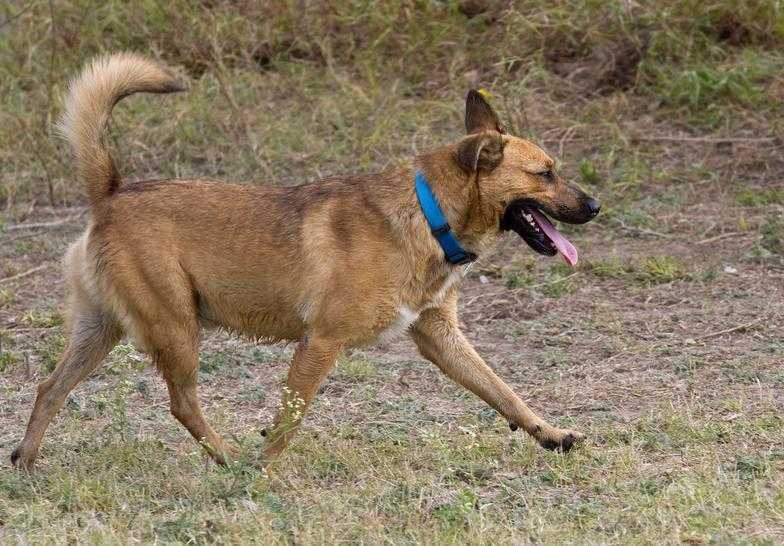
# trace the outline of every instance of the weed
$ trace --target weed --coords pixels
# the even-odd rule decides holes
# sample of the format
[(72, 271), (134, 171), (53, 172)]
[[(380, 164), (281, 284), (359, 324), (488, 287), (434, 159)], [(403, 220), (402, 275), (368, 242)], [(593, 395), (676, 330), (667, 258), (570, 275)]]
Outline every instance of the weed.
[(534, 283), (534, 277), (528, 273), (520, 271), (514, 272), (509, 275), (506, 282), (506, 287), (513, 289), (521, 288), (529, 286)]
[(9, 305), (15, 301), (15, 295), (13, 291), (9, 289), (0, 289), (0, 308)]
[(249, 352), (249, 356), (253, 363), (264, 364), (275, 362), (283, 358), (279, 352), (269, 347), (253, 347)]
[(749, 480), (765, 476), (769, 471), (770, 467), (768, 461), (762, 458), (750, 456), (741, 456), (736, 459), (735, 465), (735, 469), (741, 479)]
[(33, 249), (33, 244), (29, 241), (19, 241), (15, 244), (14, 251), (17, 256), (23, 255), (29, 252)]
[(341, 377), (353, 382), (365, 382), (377, 376), (379, 372), (374, 362), (366, 358), (355, 355), (350, 357), (344, 357), (340, 358), (337, 364), (337, 369)]
[(663, 255), (648, 257), (641, 261), (636, 270), (636, 275), (639, 280), (643, 282), (652, 284), (667, 283), (686, 278), (688, 277), (686, 265), (679, 259), (671, 256)]
[(650, 256), (637, 261), (622, 262), (618, 257), (612, 257), (603, 260), (587, 261), (582, 265), (583, 269), (600, 278), (634, 279), (643, 284), (658, 284), (671, 282), (678, 280), (690, 278), (690, 274), (687, 266), (681, 259), (666, 255)]
[(773, 204), (784, 204), (784, 188), (772, 188), (768, 189), (758, 189), (745, 191), (739, 194), (736, 199), (738, 203), (745, 206), (754, 207), (765, 206)]
[(201, 373), (213, 374), (214, 373), (224, 369), (225, 367), (233, 362), (233, 358), (226, 353), (220, 352), (219, 353), (203, 355), (200, 357), (199, 369)]
[(584, 261), (581, 267), (600, 278), (621, 278), (633, 271), (633, 266), (622, 263), (618, 256), (615, 256), (602, 260)]
[(16, 354), (8, 350), (0, 350), (0, 373), (4, 372), (10, 369), (17, 360)]
[(47, 335), (41, 345), (37, 348), (36, 352), (41, 359), (41, 372), (47, 375), (53, 371), (58, 363), (65, 348), (65, 338), (61, 333)]
[(762, 237), (762, 246), (770, 252), (784, 256), (784, 217), (780, 216), (769, 216), (766, 220), (761, 229)]
[(601, 182), (601, 178), (597, 169), (594, 164), (584, 158), (579, 164), (579, 170), (583, 183), (591, 185), (597, 185)]
[(23, 320), (34, 328), (51, 328), (63, 325), (63, 316), (56, 308), (51, 307), (47, 309), (33, 309), (29, 311), (24, 315)]
[(465, 521), (478, 507), (478, 497), (474, 492), (468, 489), (464, 489), (455, 495), (454, 499), (446, 502), (440, 505), (435, 509), (434, 514), (436, 517), (450, 524), (458, 523), (465, 523)]
[(562, 275), (556, 274), (548, 277), (548, 280), (541, 285), (538, 289), (541, 293), (550, 298), (557, 299), (571, 292), (573, 288), (572, 279), (570, 275)]

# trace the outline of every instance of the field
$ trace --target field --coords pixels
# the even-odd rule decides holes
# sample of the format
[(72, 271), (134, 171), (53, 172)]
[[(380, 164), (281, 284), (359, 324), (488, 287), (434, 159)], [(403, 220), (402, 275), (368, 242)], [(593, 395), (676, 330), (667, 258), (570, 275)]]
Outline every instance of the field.
[[(60, 0), (54, 2), (11, 0), (0, 5), (0, 405), (0, 544), (150, 543), (703, 544), (784, 544), (784, 5), (780, 0), (506, 1), (403, 0), (139, 2)], [(261, 346), (217, 332), (206, 335), (200, 367), (200, 395), (210, 422), (242, 448), (243, 460), (227, 468), (214, 466), (169, 413), (166, 389), (146, 358), (127, 343), (117, 347), (103, 367), (75, 390), (47, 434), (35, 472), (13, 471), (7, 459), (23, 433), (38, 382), (52, 370), (63, 348), (63, 294), (58, 260), (89, 219), (68, 151), (50, 132), (68, 79), (90, 55), (128, 48), (162, 59), (189, 81), (189, 92), (165, 97), (136, 95), (116, 108), (109, 134), (126, 181), (194, 175), (258, 184), (297, 184), (331, 174), (380, 171), (415, 153), (462, 135), (462, 99), (471, 86), (488, 90), (510, 131), (540, 143), (560, 160), (562, 173), (589, 189), (604, 205), (593, 223), (564, 228), (581, 252), (581, 264), (572, 271), (557, 260), (536, 257), (516, 235), (504, 238), (494, 256), (473, 268), (460, 294), (463, 328), (480, 353), (529, 404), (554, 424), (586, 432), (587, 444), (567, 455), (545, 451), (417, 355), (408, 338), (347, 353), (327, 381), (299, 435), (279, 462), (264, 470), (253, 464), (280, 394), (293, 346)]]

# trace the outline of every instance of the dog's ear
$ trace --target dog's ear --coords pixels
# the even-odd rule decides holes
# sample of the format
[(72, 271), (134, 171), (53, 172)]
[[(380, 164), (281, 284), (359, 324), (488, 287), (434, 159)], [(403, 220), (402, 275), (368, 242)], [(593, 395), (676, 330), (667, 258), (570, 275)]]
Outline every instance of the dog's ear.
[(481, 170), (487, 172), (491, 171), (498, 167), (503, 159), (504, 142), (500, 133), (496, 131), (490, 131), (470, 136), (463, 139), (458, 146), (455, 156), (457, 162), (463, 170), (469, 173)]
[(471, 134), (480, 133), (486, 131), (496, 131), (503, 134), (504, 130), (497, 115), (491, 106), (480, 92), (472, 89), (468, 93), (466, 99), (465, 125), (467, 134)]

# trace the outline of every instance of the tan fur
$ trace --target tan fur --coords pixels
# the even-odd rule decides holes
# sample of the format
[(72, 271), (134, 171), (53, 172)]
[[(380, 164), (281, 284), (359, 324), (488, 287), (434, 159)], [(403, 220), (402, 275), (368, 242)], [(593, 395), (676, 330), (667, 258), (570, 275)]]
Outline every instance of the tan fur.
[(552, 159), (530, 142), (504, 134), (490, 106), (474, 93), (468, 95), (466, 123), (469, 136), (416, 158), (407, 166), (377, 175), (333, 178), (297, 187), (245, 186), (206, 180), (150, 181), (122, 185), (101, 136), (113, 104), (135, 91), (167, 92), (181, 89), (170, 73), (142, 57), (120, 53), (93, 62), (72, 85), (60, 129), (75, 150), (79, 178), (85, 186), (92, 210), (92, 222), (66, 256), (66, 272), (71, 286), (69, 346), (53, 375), (41, 384), (25, 438), (11, 457), (15, 464), (28, 467), (34, 463), (44, 431), (72, 388), (95, 368), (124, 332), (149, 353), (168, 384), (172, 412), (217, 461), (224, 462), (232, 450), (204, 420), (196, 394), (199, 337), (203, 327), (218, 326), (264, 341), (298, 340), (282, 408), (275, 421), (265, 453), (270, 458), (284, 448), (338, 354), (347, 347), (366, 344), (397, 330), (409, 331), (423, 354), (454, 380), (478, 394), (514, 425), (520, 425), (546, 447), (568, 449), (582, 435), (550, 426), (532, 412), (479, 357), (461, 333), (457, 321), (457, 291), (466, 267), (447, 263), (420, 210), (413, 188), (414, 171), (423, 169), (462, 245), (481, 257), (487, 254), (498, 239), (500, 218), (509, 202), (529, 196), (552, 208), (579, 210), (582, 193), (558, 179), (545, 185), (535, 173), (552, 167)]
[(137, 92), (165, 93), (183, 90), (170, 73), (146, 58), (130, 53), (120, 53), (97, 58), (70, 84), (63, 114), (56, 130), (71, 144), (76, 156), (79, 177), (86, 186), (87, 195), (93, 207), (99, 206), (107, 195), (119, 185), (119, 176), (112, 160), (102, 141), (103, 131), (112, 108), (119, 99)]

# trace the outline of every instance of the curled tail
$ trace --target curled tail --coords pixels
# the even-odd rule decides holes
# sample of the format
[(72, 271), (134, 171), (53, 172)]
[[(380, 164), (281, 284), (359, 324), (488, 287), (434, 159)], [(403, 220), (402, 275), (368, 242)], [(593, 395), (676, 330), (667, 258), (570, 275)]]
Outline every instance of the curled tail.
[(112, 108), (120, 99), (137, 92), (167, 93), (185, 90), (170, 72), (144, 57), (131, 53), (117, 53), (96, 58), (71, 82), (63, 113), (56, 129), (70, 144), (75, 152), (78, 176), (85, 185), (90, 205), (93, 210), (101, 206), (105, 199), (120, 187), (120, 176), (103, 139), (104, 130)]

